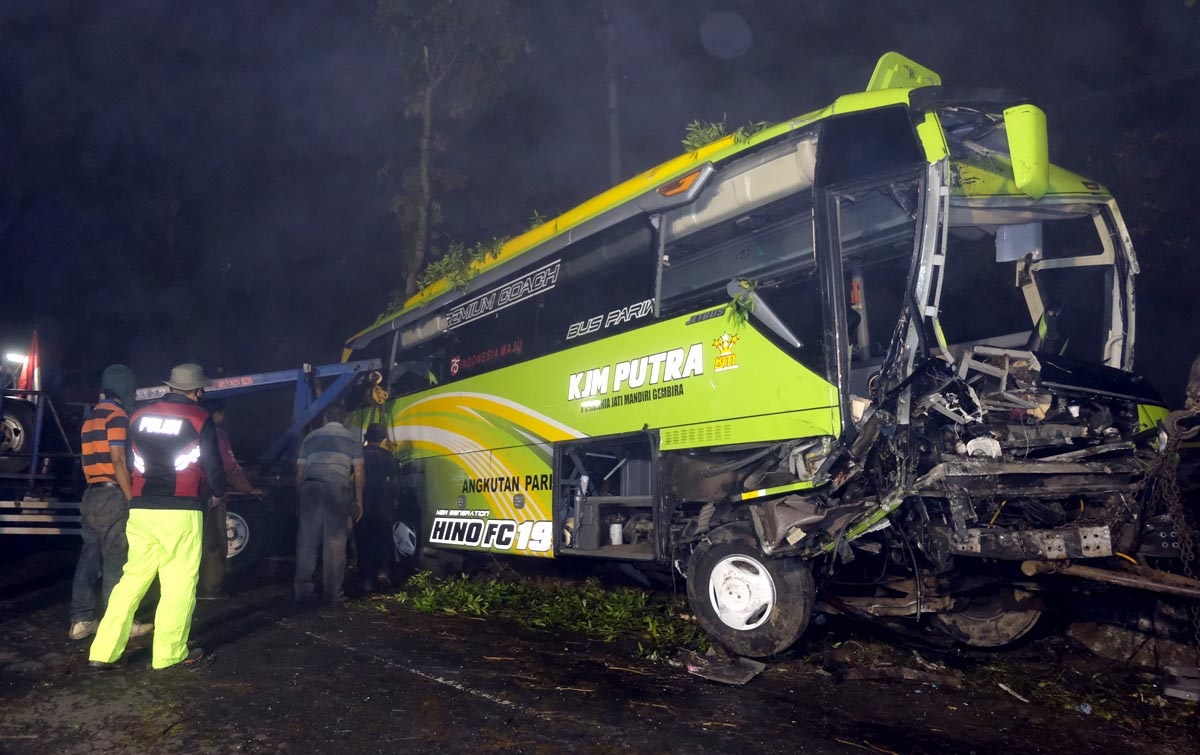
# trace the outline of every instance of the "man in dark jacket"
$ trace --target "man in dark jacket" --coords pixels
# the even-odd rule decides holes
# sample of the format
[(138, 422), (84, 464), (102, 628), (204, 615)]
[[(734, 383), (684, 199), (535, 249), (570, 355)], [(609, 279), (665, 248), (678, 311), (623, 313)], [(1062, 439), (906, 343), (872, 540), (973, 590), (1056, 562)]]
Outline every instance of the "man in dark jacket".
[(400, 491), (400, 467), (394, 455), (382, 447), (382, 441), (387, 440), (387, 427), (381, 423), (371, 423), (365, 431), (363, 452), (365, 477), (363, 518), (355, 527), (358, 561), (358, 575), (361, 589), (366, 592), (376, 589), (388, 590), (392, 587), (389, 571), (393, 548), (392, 530), (396, 517), (396, 504)]
[(201, 549), (202, 511), (206, 503), (199, 498), (201, 481), (206, 478), (214, 496), (207, 502), (210, 507), (224, 502), (226, 484), (213, 421), (199, 403), (209, 382), (199, 364), (184, 364), (174, 367), (166, 384), (169, 390), (162, 398), (135, 411), (130, 420), (134, 471), (131, 506), (126, 531), (130, 550), (122, 578), (114, 588), (90, 650), (89, 665), (97, 670), (111, 668), (124, 652), (135, 608), (157, 576), (161, 592), (155, 616), (151, 668), (162, 669), (177, 665), (196, 667), (205, 656), (201, 648), (189, 649), (187, 643), (194, 608)]
[[(228, 597), (224, 590), (225, 567), (228, 554), (227, 507), (223, 502), (204, 511), (201, 563), (198, 596), (199, 600), (220, 600)], [(226, 405), (220, 398), (202, 401), (202, 406), (210, 413), (216, 430), (218, 444), (228, 487), (231, 491), (261, 497), (262, 491), (254, 486), (235, 457), (228, 436), (223, 426), (226, 414)], [(202, 489), (204, 494), (210, 492), (206, 484)]]

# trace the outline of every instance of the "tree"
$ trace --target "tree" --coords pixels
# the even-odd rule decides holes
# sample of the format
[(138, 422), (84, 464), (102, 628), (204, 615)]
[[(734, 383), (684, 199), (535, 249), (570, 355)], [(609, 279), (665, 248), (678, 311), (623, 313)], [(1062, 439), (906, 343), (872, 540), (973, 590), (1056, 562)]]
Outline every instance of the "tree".
[[(407, 90), (405, 116), (419, 119), (416, 165), (404, 172), (400, 189), (393, 195), (392, 207), (410, 247), (405, 271), (404, 298), (416, 293), (421, 272), (431, 254), (431, 231), (440, 215), (434, 190), (453, 186), (453, 181), (438, 181), (434, 153), (442, 148), (435, 126), (439, 117), (458, 119), (490, 105), (501, 97), (505, 88), (504, 72), (522, 50), (524, 44), (511, 25), (507, 0), (379, 0), (377, 19), (395, 41), (399, 72)], [(391, 176), (393, 162), (388, 162), (383, 172)]]

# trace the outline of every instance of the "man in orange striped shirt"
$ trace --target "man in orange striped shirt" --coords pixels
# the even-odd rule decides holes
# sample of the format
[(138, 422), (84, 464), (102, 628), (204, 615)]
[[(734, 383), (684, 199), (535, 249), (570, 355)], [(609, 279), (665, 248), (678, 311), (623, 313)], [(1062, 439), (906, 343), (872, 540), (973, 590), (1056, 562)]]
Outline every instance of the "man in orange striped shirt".
[[(128, 546), (125, 532), (132, 492), (132, 483), (126, 449), (130, 409), (134, 400), (136, 385), (133, 371), (125, 365), (115, 364), (103, 370), (101, 399), (89, 412), (82, 429), (82, 463), (87, 485), (80, 507), (83, 545), (74, 578), (70, 611), (71, 619), (69, 638), (80, 641), (96, 632), (96, 582), (100, 580), (102, 600), (107, 603), (109, 595), (120, 577), (126, 560)], [(129, 636), (143, 636), (152, 629), (152, 625), (134, 622)]]

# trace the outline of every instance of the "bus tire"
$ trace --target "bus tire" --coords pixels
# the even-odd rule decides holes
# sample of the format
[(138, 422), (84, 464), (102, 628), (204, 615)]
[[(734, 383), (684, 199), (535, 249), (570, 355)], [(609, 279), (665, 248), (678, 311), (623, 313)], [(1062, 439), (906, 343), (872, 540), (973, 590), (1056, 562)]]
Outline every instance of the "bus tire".
[(931, 623), (944, 634), (968, 646), (978, 648), (996, 648), (1011, 644), (1029, 633), (1037, 624), (1042, 614), (1040, 608), (1020, 605), (1016, 590), (1000, 587), (967, 598), (964, 604), (951, 611), (936, 614), (931, 617)]
[(25, 470), (29, 463), (33, 440), (35, 415), (32, 407), (23, 401), (12, 399), (6, 399), (3, 404), (3, 415), (0, 419), (0, 453), (20, 455), (0, 457), (0, 473), (17, 473)]
[(263, 502), (259, 500), (249, 500), (228, 506), (226, 513), (226, 526), (228, 541), (226, 568), (227, 574), (242, 574), (253, 570), (261, 561), (266, 554), (272, 540), (267, 517), (263, 510)]
[(688, 565), (687, 586), (689, 602), (702, 628), (722, 645), (738, 655), (755, 658), (766, 658), (780, 653), (793, 645), (808, 626), (815, 598), (815, 588), (809, 564), (797, 559), (772, 559), (763, 555), (749, 525), (745, 523), (736, 523), (715, 529), (695, 548)]

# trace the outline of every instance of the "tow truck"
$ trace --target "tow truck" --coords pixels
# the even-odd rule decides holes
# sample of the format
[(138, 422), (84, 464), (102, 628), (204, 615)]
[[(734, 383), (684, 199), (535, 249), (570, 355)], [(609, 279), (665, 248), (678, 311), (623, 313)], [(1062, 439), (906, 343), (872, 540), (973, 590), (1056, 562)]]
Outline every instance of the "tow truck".
[[(295, 387), (290, 424), (258, 459), (264, 491), (262, 496), (232, 493), (227, 511), (228, 567), (232, 574), (251, 570), (269, 555), (290, 556), (291, 541), (288, 535), (294, 527), (296, 497), (290, 468), (306, 427), (316, 420), (331, 403), (343, 399), (352, 388), (381, 368), (381, 360), (370, 359), (322, 365), (303, 364), (299, 368), (217, 378), (206, 391), (206, 397), (227, 398), (290, 386)], [(0, 535), (70, 536), (80, 534), (79, 504), (85, 486), (81, 471), (79, 439), (69, 434), (48, 392), (40, 390), (10, 387), (0, 389), (0, 416), (4, 417), (0, 459)], [(140, 403), (155, 399), (167, 392), (165, 386), (138, 388), (135, 399)]]

